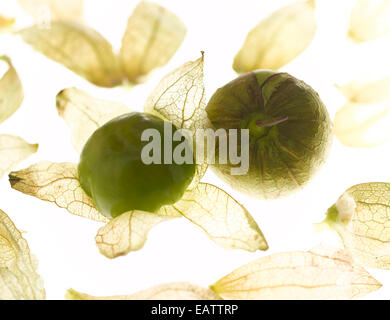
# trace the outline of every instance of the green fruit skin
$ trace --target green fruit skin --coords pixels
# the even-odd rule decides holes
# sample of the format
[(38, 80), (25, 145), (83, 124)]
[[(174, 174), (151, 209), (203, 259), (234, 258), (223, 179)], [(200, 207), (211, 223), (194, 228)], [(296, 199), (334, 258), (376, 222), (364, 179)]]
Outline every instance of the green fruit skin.
[[(249, 170), (247, 174), (241, 175), (231, 175), (230, 170), (234, 165), (230, 164), (218, 164), (218, 145), (216, 152), (216, 163), (213, 167), (215, 173), (232, 187), (248, 195), (263, 199), (273, 199), (290, 194), (299, 189), (307, 183), (322, 165), (327, 157), (332, 142), (333, 126), (326, 108), (319, 96), (310, 86), (286, 73), (279, 73), (269, 70), (259, 70), (244, 74), (217, 90), (210, 100), (206, 108), (208, 116), (215, 129), (249, 129)], [(257, 125), (258, 121), (271, 123), (281, 119), (281, 122), (270, 126)]]
[[(80, 162), (78, 166), (78, 172), (80, 183), (83, 189), (93, 200), (99, 211), (109, 218), (114, 218), (130, 210), (139, 210), (151, 212), (155, 212), (163, 206), (174, 203), (181, 198), (194, 176), (195, 172), (195, 164), (189, 164), (165, 164), (162, 158), (162, 164), (144, 164), (141, 159), (141, 152), (143, 148), (149, 141), (141, 142), (141, 135), (144, 130), (153, 128), (159, 131), (161, 136), (161, 154), (164, 155), (164, 121), (157, 117), (149, 114), (135, 112), (115, 118), (96, 130), (87, 142), (81, 154)], [(172, 150), (181, 142), (172, 142)], [(177, 128), (172, 125), (172, 132), (176, 132)]]

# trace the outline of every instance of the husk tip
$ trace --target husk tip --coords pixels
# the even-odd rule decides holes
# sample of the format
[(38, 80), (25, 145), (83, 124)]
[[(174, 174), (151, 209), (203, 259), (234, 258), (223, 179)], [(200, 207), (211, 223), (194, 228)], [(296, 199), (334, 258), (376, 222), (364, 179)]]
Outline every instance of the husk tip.
[(56, 105), (57, 111), (60, 116), (63, 114), (65, 108), (64, 97), (67, 93), (68, 89), (62, 89), (61, 92), (60, 90), (56, 96)]
[(17, 172), (11, 172), (9, 175), (9, 181), (12, 188), (19, 182), (22, 180), (17, 174)]
[(64, 297), (66, 298), (64, 299), (71, 300), (81, 300), (80, 294), (76, 291), (73, 289), (71, 288), (67, 290)]
[(37, 143), (33, 144), (30, 145), (31, 149), (32, 152), (35, 153), (37, 152), (39, 148), (39, 144)]

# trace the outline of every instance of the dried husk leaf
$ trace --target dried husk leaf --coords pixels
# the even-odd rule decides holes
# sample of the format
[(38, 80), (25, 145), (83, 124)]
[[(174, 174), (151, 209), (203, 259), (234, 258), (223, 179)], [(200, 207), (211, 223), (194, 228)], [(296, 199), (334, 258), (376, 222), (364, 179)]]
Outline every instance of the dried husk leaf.
[(384, 143), (390, 140), (390, 134), (388, 128), (390, 121), (390, 98), (381, 102), (368, 104), (362, 103), (348, 102), (336, 113), (334, 121), (335, 133), (340, 142), (347, 146), (359, 148), (366, 148), (376, 146)]
[(107, 297), (96, 297), (70, 289), (66, 292), (66, 298), (70, 300), (223, 300), (211, 290), (207, 288), (203, 288), (189, 283), (181, 282), (183, 283), (172, 283), (160, 285), (129, 295), (122, 295)]
[(384, 35), (390, 31), (390, 0), (358, 0), (352, 12), (350, 20), (349, 37), (353, 40), (359, 43), (376, 39), (379, 37)]
[(121, 84), (123, 78), (119, 66), (118, 60), (113, 51), (111, 44), (97, 32), (89, 27), (69, 22), (61, 21), (50, 22), (49, 28), (43, 28), (38, 25), (24, 29), (19, 32), (25, 42), (29, 44), (49, 58), (63, 65), (82, 77), (96, 85), (106, 87), (112, 87)]
[(162, 207), (157, 213), (150, 213), (136, 210), (128, 212), (112, 220), (98, 231), (96, 242), (101, 253), (110, 259), (125, 255), (130, 252), (139, 250), (143, 247), (147, 239), (148, 232), (157, 224), (175, 218), (183, 216), (206, 232), (211, 239), (220, 246), (227, 249), (241, 249), (249, 251), (266, 250), (268, 246), (264, 237), (256, 223), (245, 208), (224, 191), (210, 184), (200, 183), (195, 189), (186, 192), (182, 199), (173, 205)]
[(325, 222), (340, 235), (346, 249), (352, 256), (363, 264), (370, 267), (390, 270), (390, 183), (379, 183), (365, 183), (356, 185), (347, 190), (328, 211)]
[(123, 214), (112, 220), (103, 227), (99, 229), (97, 236), (95, 238), (96, 244), (101, 254), (102, 254), (108, 258), (114, 258), (128, 254), (130, 252), (140, 250), (144, 245), (147, 239), (147, 236), (150, 230), (159, 223), (172, 219), (174, 217), (162, 216), (155, 213), (151, 213), (137, 210), (134, 210)]
[(70, 128), (72, 137), (72, 143), (77, 152), (81, 152), (86, 142), (95, 130), (110, 120), (123, 114), (130, 112), (130, 111), (124, 104), (98, 99), (97, 99), (82, 91), (76, 88), (63, 89), (56, 97), (57, 106), (57, 110), (59, 114)]
[(20, 6), (28, 12), (35, 17), (38, 23), (43, 19), (53, 20), (58, 20), (78, 22), (83, 22), (84, 8), (84, 1), (82, 0), (18, 0)]
[(128, 79), (132, 82), (138, 82), (151, 71), (156, 68), (165, 65), (171, 58), (180, 46), (186, 35), (186, 28), (182, 21), (174, 14), (163, 7), (154, 3), (143, 1), (138, 4), (128, 21), (127, 29), (122, 40), (122, 47), (120, 53), (120, 57), (123, 69)]
[(101, 254), (111, 259), (128, 254), (128, 253), (142, 249), (146, 242), (149, 231), (155, 226), (163, 222), (168, 221), (174, 218), (179, 218), (183, 216), (171, 205), (163, 206), (157, 213), (151, 213), (143, 211), (135, 210), (125, 213), (112, 220), (98, 231), (97, 235), (95, 238), (96, 244)]
[(9, 68), (8, 70), (0, 80), (0, 124), (7, 119), (19, 108), (22, 103), (24, 97), (22, 85), (18, 75), (12, 64), (10, 59), (5, 56), (0, 56), (0, 60), (4, 61), (8, 64)]
[(38, 144), (30, 144), (25, 141), (21, 138), (15, 136), (7, 135), (0, 135), (0, 178), (20, 162), (36, 152), (38, 148)]
[(182, 217), (181, 213), (171, 205), (161, 207), (156, 213), (151, 213), (143, 211), (135, 210), (125, 213), (117, 217), (101, 228), (99, 230), (95, 238), (96, 244), (101, 254), (111, 259), (128, 254), (128, 253), (142, 249), (146, 242), (149, 231), (155, 226), (163, 222), (168, 221), (174, 218), (178, 218)]
[(234, 59), (233, 68), (237, 73), (243, 73), (259, 69), (268, 69), (277, 70), (293, 60), (305, 50), (309, 46), (313, 39), (317, 29), (317, 25), (315, 19), (315, 4), (314, 0), (309, 0), (304, 2), (298, 2), (284, 7), (276, 11), (259, 23), (248, 35), (242, 47)]
[(380, 288), (381, 284), (360, 266), (354, 263), (350, 256), (341, 250), (332, 249), (321, 246), (307, 252), (297, 251), (274, 254), (254, 261), (232, 272), (215, 283), (211, 288), (222, 297), (226, 299), (321, 299), (356, 299)]
[(202, 53), (202, 57), (194, 61), (187, 62), (178, 68), (167, 74), (159, 83), (147, 100), (144, 107), (145, 112), (151, 113), (173, 123), (176, 127), (180, 128), (193, 130), (203, 128), (208, 128), (209, 124), (207, 114), (205, 110), (206, 100), (204, 82), (204, 57)]
[(210, 184), (200, 183), (193, 190), (186, 192), (182, 199), (172, 206), (183, 216), (199, 227), (218, 245), (227, 249), (241, 249), (253, 252), (257, 250), (268, 250), (268, 245), (262, 233), (257, 224), (247, 210), (226, 192)]
[(101, 222), (109, 222), (107, 218), (97, 211), (92, 200), (85, 193), (82, 189), (79, 182), (77, 172), (77, 165), (72, 163), (55, 163), (44, 161), (33, 165), (26, 169), (10, 173), (9, 177), (12, 188), (28, 195), (33, 196), (42, 200), (51, 202), (73, 214), (93, 220)]
[[(204, 57), (202, 52), (202, 57), (194, 61), (188, 62), (166, 75), (160, 82), (147, 100), (144, 107), (145, 112), (151, 113), (173, 123), (178, 128), (191, 130), (194, 136), (197, 129), (211, 128), (205, 109), (206, 105), (206, 100), (204, 82), (204, 74), (203, 70), (204, 62)], [(195, 177), (189, 189), (195, 188), (207, 170), (207, 164), (196, 161), (197, 164)], [(196, 155), (196, 149), (193, 154)]]
[(349, 101), (336, 113), (334, 122), (335, 124), (335, 133), (338, 139), (345, 145), (360, 148), (366, 148), (382, 144), (390, 140), (390, 133), (388, 133), (388, 124), (390, 120), (390, 77), (386, 77), (372, 81), (355, 81), (342, 86), (336, 86), (340, 91)]
[(359, 80), (340, 86), (336, 86), (340, 91), (350, 102), (359, 103), (364, 103), (368, 104), (380, 102), (386, 99), (390, 99), (390, 77), (386, 77), (371, 81), (363, 81)]
[(30, 250), (26, 241), (22, 236), (21, 232), (16, 228), (14, 224), (6, 214), (0, 210), (0, 300), (38, 300), (45, 299), (46, 294), (43, 286), (43, 282), (37, 272), (37, 265), (35, 257), (31, 255)]

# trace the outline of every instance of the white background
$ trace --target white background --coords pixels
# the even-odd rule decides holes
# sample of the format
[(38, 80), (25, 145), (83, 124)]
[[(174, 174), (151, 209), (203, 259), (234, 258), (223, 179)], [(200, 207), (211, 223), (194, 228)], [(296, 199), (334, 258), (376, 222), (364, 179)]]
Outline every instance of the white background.
[[(288, 198), (272, 201), (262, 201), (249, 198), (230, 189), (208, 171), (204, 179), (226, 190), (247, 207), (264, 233), (271, 248), (266, 252), (249, 253), (242, 251), (230, 251), (219, 248), (199, 229), (184, 219), (161, 224), (151, 231), (147, 243), (142, 250), (111, 261), (99, 254), (93, 238), (101, 224), (72, 215), (56, 206), (25, 195), (11, 189), (6, 176), (0, 180), (0, 208), (10, 216), (28, 241), (32, 252), (39, 258), (39, 271), (44, 279), (48, 299), (62, 299), (68, 287), (95, 295), (129, 294), (157, 284), (175, 281), (186, 281), (206, 286), (245, 263), (272, 253), (291, 250), (307, 250), (320, 243), (336, 246), (341, 245), (336, 235), (330, 232), (319, 234), (314, 231), (312, 224), (322, 220), (326, 211), (344, 190), (355, 184), (372, 181), (390, 181), (390, 144), (370, 149), (354, 149), (343, 146), (335, 139), (331, 154), (325, 166), (305, 189)], [(112, 89), (97, 88), (68, 70), (29, 48), (16, 36), (0, 35), (0, 53), (11, 57), (20, 76), (25, 90), (25, 99), (21, 108), (0, 127), (0, 132), (22, 136), (29, 142), (41, 144), (38, 153), (17, 167), (23, 168), (41, 160), (78, 162), (78, 154), (72, 149), (69, 131), (62, 119), (56, 113), (55, 96), (62, 89), (75, 86), (97, 97), (123, 102), (134, 110), (141, 111), (146, 98), (164, 74), (183, 63), (198, 58), (201, 50), (205, 51), (205, 78), (208, 97), (219, 87), (237, 77), (231, 67), (234, 55), (240, 47), (248, 31), (269, 13), (291, 1), (282, 0), (266, 1), (241, 0), (237, 1), (167, 0), (158, 2), (178, 14), (189, 28), (185, 42), (169, 64), (153, 73), (148, 82), (130, 90), (121, 87)], [(318, 91), (328, 108), (332, 119), (345, 100), (333, 86), (362, 76), (388, 74), (389, 37), (358, 46), (346, 41), (348, 16), (354, 1), (317, 0), (317, 17), (319, 28), (314, 42), (301, 56), (282, 69), (305, 81)], [(101, 32), (118, 49), (127, 21), (137, 1), (125, 0), (86, 0), (86, 19), (89, 25)], [(371, 299), (390, 299), (390, 271), (367, 269), (385, 286), (365, 298)], [(17, 8), (16, 0), (0, 0), (0, 13), (17, 16), (21, 25), (31, 23), (31, 18)]]

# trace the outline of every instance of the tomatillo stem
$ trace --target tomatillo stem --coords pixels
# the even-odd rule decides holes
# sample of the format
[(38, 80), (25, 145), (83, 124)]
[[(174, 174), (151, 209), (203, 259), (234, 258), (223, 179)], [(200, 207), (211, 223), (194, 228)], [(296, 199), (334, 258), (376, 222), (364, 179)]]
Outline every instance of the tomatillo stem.
[(282, 123), (288, 120), (288, 116), (286, 116), (286, 117), (274, 120), (260, 120), (256, 121), (256, 125), (260, 127), (271, 127), (278, 124)]

